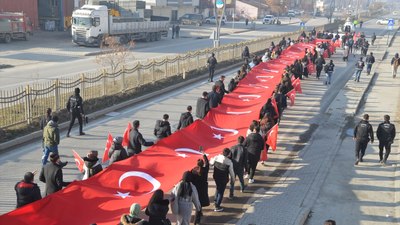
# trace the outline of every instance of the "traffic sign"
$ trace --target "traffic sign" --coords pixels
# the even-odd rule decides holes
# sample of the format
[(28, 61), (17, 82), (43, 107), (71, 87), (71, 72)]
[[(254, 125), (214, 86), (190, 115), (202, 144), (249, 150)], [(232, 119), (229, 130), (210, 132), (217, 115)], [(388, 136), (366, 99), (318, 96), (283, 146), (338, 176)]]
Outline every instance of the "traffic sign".
[(216, 7), (219, 9), (223, 8), (224, 4), (224, 1), (222, 0), (217, 0), (216, 3)]
[(394, 19), (389, 19), (388, 22), (388, 26), (394, 26)]
[(305, 27), (305, 22), (300, 22), (300, 27)]

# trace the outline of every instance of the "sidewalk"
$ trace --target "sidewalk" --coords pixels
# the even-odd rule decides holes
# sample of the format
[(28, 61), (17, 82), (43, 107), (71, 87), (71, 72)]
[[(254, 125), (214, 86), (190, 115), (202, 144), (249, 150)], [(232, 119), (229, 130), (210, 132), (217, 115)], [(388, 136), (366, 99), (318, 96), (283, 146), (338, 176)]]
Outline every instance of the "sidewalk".
[[(331, 180), (338, 183), (346, 173), (347, 163), (352, 169), (354, 162), (353, 150), (354, 146), (352, 142), (346, 147), (341, 146), (347, 127), (353, 127), (353, 124), (348, 125), (348, 119), (351, 119), (358, 109), (360, 100), (368, 86), (372, 76), (367, 77), (364, 71), (361, 82), (356, 84), (351, 78), (355, 63), (358, 57), (350, 57), (349, 64), (352, 69), (344, 73), (335, 73), (333, 82), (348, 82), (345, 86), (334, 98), (333, 102), (327, 108), (323, 106), (324, 100), (330, 99), (329, 94), (334, 91), (331, 87), (325, 94), (317, 88), (312, 89), (313, 83), (303, 82), (306, 89), (300, 99), (304, 99), (301, 110), (288, 110), (284, 115), (280, 128), (288, 125), (292, 117), (303, 117), (295, 120), (305, 121), (304, 117), (309, 117), (309, 129), (304, 133), (297, 134), (290, 130), (280, 129), (279, 143), (289, 143), (279, 147), (282, 152), (278, 151), (280, 155), (289, 152), (288, 159), (281, 162), (278, 167), (284, 167), (288, 170), (280, 179), (276, 179), (271, 183), (272, 188), (261, 193), (263, 197), (254, 203), (246, 212), (238, 224), (244, 225), (257, 224), (274, 225), (291, 225), (304, 224), (311, 211), (319, 210), (312, 207), (320, 192), (322, 186), (333, 164), (343, 169), (336, 179)], [(338, 209), (345, 209), (343, 204), (348, 198), (335, 186), (327, 184), (325, 194), (329, 196), (336, 192), (338, 195), (320, 203), (321, 213), (324, 220), (311, 223), (316, 225), (321, 224), (333, 213), (330, 204), (337, 204)], [(314, 111), (309, 113), (304, 107), (309, 105), (319, 95), (323, 95), (320, 105), (313, 105)], [(348, 161), (335, 160), (336, 155), (341, 154), (342, 150), (350, 155)], [(383, 56), (383, 51), (379, 48), (370, 48), (375, 54), (377, 63)], [(348, 218), (341, 220), (338, 224), (359, 224), (357, 219)], [(280, 135), (289, 136), (290, 134), (294, 136), (299, 135), (299, 139), (293, 147), (293, 139), (282, 139)], [(341, 55), (341, 51), (334, 56), (334, 61), (337, 66), (338, 59)], [(271, 155), (272, 163), (275, 162), (275, 153)], [(333, 218), (346, 218), (340, 214)], [(378, 43), (380, 47), (385, 48), (384, 43)]]

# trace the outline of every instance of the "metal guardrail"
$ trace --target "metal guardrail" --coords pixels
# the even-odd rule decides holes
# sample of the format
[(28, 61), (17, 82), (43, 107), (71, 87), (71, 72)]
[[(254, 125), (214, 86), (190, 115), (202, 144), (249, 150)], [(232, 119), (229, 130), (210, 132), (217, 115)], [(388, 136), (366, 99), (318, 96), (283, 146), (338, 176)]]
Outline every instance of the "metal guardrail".
[[(50, 107), (54, 111), (58, 111), (65, 108), (65, 104), (69, 97), (74, 92), (74, 88), (79, 87), (84, 100), (88, 100), (129, 91), (144, 85), (168, 78), (173, 77), (184, 76), (188, 72), (206, 68), (206, 62), (212, 51), (220, 62), (240, 59), (244, 46), (248, 46), (252, 52), (257, 52), (265, 50), (272, 41), (276, 43), (284, 37), (298, 38), (300, 31), (297, 32), (287, 33), (259, 39), (232, 44), (224, 45), (218, 48), (210, 48), (191, 52), (173, 57), (167, 57), (150, 60), (144, 63), (138, 62), (132, 65), (124, 65), (119, 71), (112, 73), (105, 70), (101, 73), (86, 73), (39, 83), (32, 84), (10, 90), (0, 90), (0, 128), (5, 128), (25, 123), (30, 124), (36, 119), (43, 115), (46, 109)], [(323, 26), (316, 28), (323, 29)]]

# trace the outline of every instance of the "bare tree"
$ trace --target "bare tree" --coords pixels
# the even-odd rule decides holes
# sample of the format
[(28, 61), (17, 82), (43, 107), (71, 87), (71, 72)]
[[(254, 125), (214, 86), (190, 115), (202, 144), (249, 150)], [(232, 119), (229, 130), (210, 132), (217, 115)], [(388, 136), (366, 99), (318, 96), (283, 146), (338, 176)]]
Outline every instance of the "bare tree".
[(132, 41), (126, 44), (121, 44), (118, 37), (106, 37), (104, 42), (106, 43), (101, 46), (101, 54), (97, 55), (95, 61), (97, 64), (101, 65), (103, 69), (109, 69), (111, 73), (115, 73), (130, 61), (134, 60), (133, 54), (131, 50), (134, 46), (134, 42)]

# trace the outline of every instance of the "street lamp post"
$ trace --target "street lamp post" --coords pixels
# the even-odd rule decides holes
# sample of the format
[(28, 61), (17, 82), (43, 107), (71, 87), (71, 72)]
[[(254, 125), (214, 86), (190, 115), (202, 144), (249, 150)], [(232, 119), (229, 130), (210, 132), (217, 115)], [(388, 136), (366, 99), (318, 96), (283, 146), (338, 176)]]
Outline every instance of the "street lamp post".
[(214, 48), (219, 47), (220, 45), (220, 32), (222, 19), (224, 12), (225, 7), (225, 3), (224, 0), (215, 0), (214, 3), (214, 13), (216, 21), (216, 29), (214, 35)]

